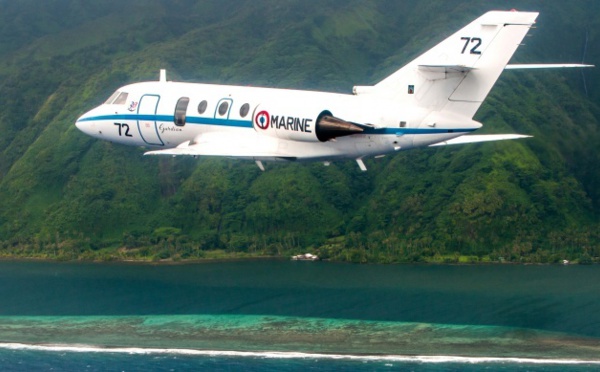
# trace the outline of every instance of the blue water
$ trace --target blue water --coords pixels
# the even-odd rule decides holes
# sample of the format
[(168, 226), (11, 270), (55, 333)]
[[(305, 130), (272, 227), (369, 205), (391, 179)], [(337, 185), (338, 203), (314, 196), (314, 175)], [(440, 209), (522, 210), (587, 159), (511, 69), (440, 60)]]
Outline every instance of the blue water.
[(33, 370), (74, 371), (105, 371), (109, 370), (132, 371), (182, 371), (197, 370), (220, 371), (346, 371), (396, 371), (400, 370), (423, 371), (563, 371), (567, 368), (571, 371), (588, 371), (598, 369), (598, 365), (589, 364), (567, 365), (538, 364), (503, 362), (480, 363), (464, 362), (442, 362), (438, 363), (418, 362), (360, 361), (309, 359), (300, 358), (283, 360), (255, 357), (251, 358), (233, 357), (205, 357), (161, 355), (130, 355), (116, 354), (64, 353), (21, 351), (4, 352), (0, 353), (0, 362), (3, 371), (29, 371)]
[(37, 351), (27, 350), (0, 350), (0, 363), (3, 371), (105, 371), (109, 370), (132, 371), (184, 371), (195, 370), (218, 371), (378, 371), (396, 371), (400, 370), (413, 371), (520, 371), (587, 371), (600, 369), (600, 364), (570, 361), (546, 363), (539, 361), (532, 362), (507, 360), (499, 361), (456, 360), (452, 361), (442, 360), (389, 360), (363, 359), (355, 360), (312, 357), (300, 357), (280, 358), (260, 356), (230, 356), (184, 355), (161, 353), (139, 353)]
[(251, 261), (171, 265), (101, 264), (25, 262), (0, 262), (0, 365), (2, 370), (216, 370), (404, 370), (427, 371), (452, 370), (483, 370), (574, 371), (600, 369), (600, 269), (595, 266), (524, 266), (512, 265), (466, 266), (392, 265), (387, 266), (275, 261)]

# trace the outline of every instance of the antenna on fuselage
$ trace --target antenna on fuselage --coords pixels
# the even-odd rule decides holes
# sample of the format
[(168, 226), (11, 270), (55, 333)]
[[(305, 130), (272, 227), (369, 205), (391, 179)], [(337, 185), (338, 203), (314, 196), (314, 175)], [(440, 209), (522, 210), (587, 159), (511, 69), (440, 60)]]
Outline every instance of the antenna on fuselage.
[(159, 80), (159, 82), (166, 82), (166, 69), (160, 69)]

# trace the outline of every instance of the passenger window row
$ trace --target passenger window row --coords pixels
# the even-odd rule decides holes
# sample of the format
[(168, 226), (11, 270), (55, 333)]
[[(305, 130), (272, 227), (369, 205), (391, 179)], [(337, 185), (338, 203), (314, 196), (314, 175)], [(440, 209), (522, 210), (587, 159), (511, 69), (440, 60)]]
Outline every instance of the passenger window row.
[[(178, 126), (184, 126), (186, 118), (186, 113), (189, 102), (189, 97), (181, 97), (177, 102), (175, 109), (174, 119), (174, 123)], [(222, 101), (217, 110), (217, 111), (220, 116), (224, 116), (228, 112), (229, 108), (229, 101)], [(248, 103), (244, 103), (240, 108), (239, 113), (240, 117), (245, 118), (248, 114), (250, 109), (250, 105)], [(202, 100), (198, 105), (197, 110), (199, 114), (203, 114), (207, 111), (208, 103), (206, 100)]]
[[(218, 112), (221, 116), (226, 114), (229, 108), (229, 103), (228, 101), (224, 101), (219, 105)], [(249, 112), (250, 106), (248, 103), (244, 103), (240, 108), (239, 113), (240, 117), (244, 118), (245, 117), (246, 117)], [(204, 100), (199, 103), (198, 108), (198, 113), (200, 114), (204, 114), (207, 108), (208, 104), (206, 100)]]

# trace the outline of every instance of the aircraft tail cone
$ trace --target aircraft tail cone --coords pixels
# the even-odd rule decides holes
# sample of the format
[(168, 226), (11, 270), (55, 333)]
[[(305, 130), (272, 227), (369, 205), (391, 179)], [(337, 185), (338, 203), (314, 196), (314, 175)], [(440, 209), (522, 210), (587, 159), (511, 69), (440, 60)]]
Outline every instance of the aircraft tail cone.
[(365, 130), (358, 125), (329, 115), (324, 115), (319, 118), (316, 127), (316, 131), (317, 137), (320, 141), (324, 142), (337, 137), (346, 136), (363, 132)]

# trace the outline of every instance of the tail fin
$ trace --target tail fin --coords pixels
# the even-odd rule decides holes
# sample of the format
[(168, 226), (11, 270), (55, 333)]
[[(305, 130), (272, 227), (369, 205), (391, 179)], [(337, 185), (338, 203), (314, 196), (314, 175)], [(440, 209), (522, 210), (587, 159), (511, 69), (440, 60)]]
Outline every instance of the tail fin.
[(414, 101), (414, 105), (426, 109), (464, 117), (472, 118), (489, 92), (537, 17), (538, 13), (509, 11), (490, 11), (477, 19), (408, 64), (373, 87), (374, 92), (394, 97), (402, 101)]

